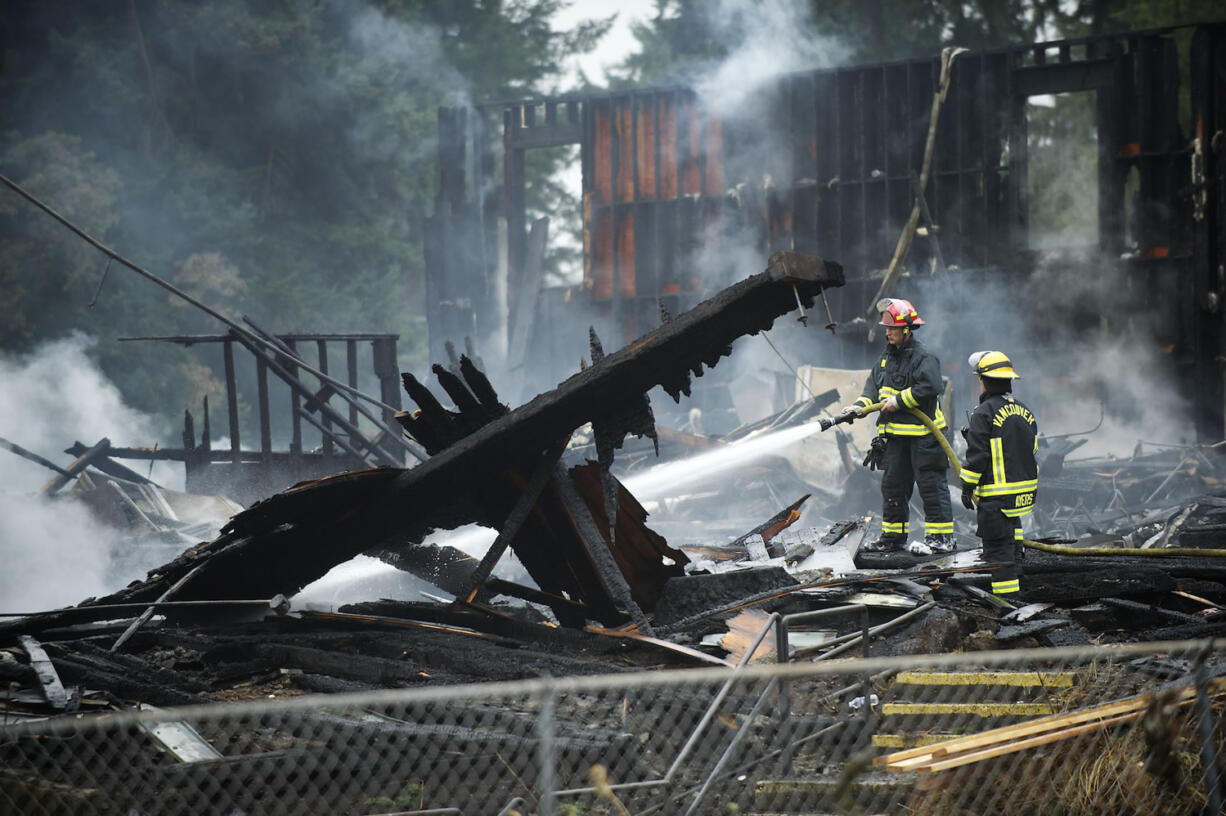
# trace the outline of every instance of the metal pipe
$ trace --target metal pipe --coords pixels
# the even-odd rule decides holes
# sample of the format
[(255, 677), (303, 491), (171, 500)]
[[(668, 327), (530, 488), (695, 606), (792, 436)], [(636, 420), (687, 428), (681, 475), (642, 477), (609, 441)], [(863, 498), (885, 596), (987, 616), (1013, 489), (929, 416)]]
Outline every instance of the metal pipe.
[(683, 816), (690, 816), (697, 811), (719, 774), (732, 757), (746, 736), (751, 731), (750, 724), (759, 714), (761, 709), (774, 687), (779, 682), (778, 678), (772, 678), (769, 682), (751, 710), (746, 720), (737, 731), (727, 747), (716, 763)]
[[(782, 616), (773, 612), (741, 659), (733, 669), (733, 673), (727, 678), (712, 702), (663, 777), (657, 780), (610, 785), (612, 790), (628, 790), (653, 787), (670, 782), (677, 771), (693, 749), (702, 733), (716, 716), (720, 705), (727, 696), (736, 679), (736, 672), (747, 664), (771, 629)], [(585, 794), (595, 792), (595, 787), (583, 787), (554, 792), (556, 796)]]
[[(886, 623), (870, 629), (869, 635), (873, 636), (910, 620), (927, 611), (937, 605), (936, 601), (931, 601)], [(814, 661), (830, 659), (858, 645), (864, 635), (862, 633), (851, 640), (837, 648), (819, 655)]]
[(0, 612), (0, 618), (9, 617), (39, 617), (53, 615), (101, 611), (127, 611), (144, 610), (148, 608), (175, 608), (223, 606), (267, 606), (275, 608), (280, 604), (286, 602), (284, 596), (276, 596), (271, 599), (239, 600), (156, 601), (152, 602), (82, 606), (32, 612), (13, 613), (9, 612)]
[(556, 703), (553, 688), (546, 687), (542, 692), (540, 714), (538, 718), (538, 730), (540, 750), (540, 771), (538, 785), (541, 792), (539, 804), (541, 816), (553, 816), (555, 795), (553, 789), (555, 783), (556, 763), (555, 746), (553, 736), (555, 707)]

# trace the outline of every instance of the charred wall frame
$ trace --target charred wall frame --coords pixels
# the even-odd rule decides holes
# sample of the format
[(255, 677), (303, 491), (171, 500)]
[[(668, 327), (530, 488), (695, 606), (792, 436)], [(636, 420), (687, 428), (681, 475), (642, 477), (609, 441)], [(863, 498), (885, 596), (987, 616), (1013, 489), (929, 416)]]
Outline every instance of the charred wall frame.
[[(762, 122), (722, 121), (688, 88), (666, 88), (531, 100), (475, 109), (442, 109), (439, 115), (439, 191), (428, 239), (428, 320), (432, 359), (442, 359), (442, 344), (500, 324), (494, 292), (499, 268), (499, 219), (505, 222), (505, 268), (508, 293), (539, 277), (540, 251), (533, 252), (525, 200), (525, 154), (536, 148), (578, 143), (582, 162), (584, 265), (582, 285), (510, 301), (508, 322), (534, 327), (505, 366), (515, 369), (529, 356), (558, 379), (576, 368), (571, 349), (590, 321), (613, 349), (658, 326), (660, 305), (675, 314), (732, 281), (710, 279), (696, 259), (720, 251), (719, 241), (750, 241), (761, 254), (788, 248), (839, 260), (847, 271), (847, 285), (829, 297), (841, 324), (864, 312), (880, 283), (871, 273), (884, 267), (911, 208), (941, 62), (935, 58), (789, 74), (758, 92), (781, 148), (766, 167), (738, 164), (739, 146), (762, 128)], [(1136, 304), (1161, 312), (1156, 343), (1169, 349), (1186, 395), (1197, 408), (1197, 434), (1202, 440), (1222, 439), (1224, 422), (1222, 297), (1226, 296), (1226, 23), (1034, 44), (959, 55), (941, 117), (926, 202), (940, 230), (940, 253), (956, 274), (991, 275), (1017, 285), (1021, 298), (1036, 257), (1030, 250), (1026, 99), (1039, 95), (1086, 91), (1096, 94), (1099, 254), (1120, 264)], [(913, 269), (927, 269), (935, 254), (935, 242), (916, 240), (907, 263)], [(1191, 105), (1191, 134), (1180, 126), (1179, 89), (1185, 70)], [(485, 133), (496, 112), (502, 116), (502, 159)], [(1125, 221), (1128, 177), (1137, 174), (1133, 223)], [(1180, 55), (1175, 35), (1192, 30), (1191, 45)]]

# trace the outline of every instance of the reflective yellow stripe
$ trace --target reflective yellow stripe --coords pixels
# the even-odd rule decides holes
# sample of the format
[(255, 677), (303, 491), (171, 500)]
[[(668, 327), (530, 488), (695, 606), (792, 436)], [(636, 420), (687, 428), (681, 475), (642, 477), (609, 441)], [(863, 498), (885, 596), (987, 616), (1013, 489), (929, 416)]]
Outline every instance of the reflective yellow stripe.
[(1010, 482), (999, 481), (994, 484), (979, 486), (979, 496), (1003, 496), (1034, 492), (1037, 488), (1037, 480), (1024, 480), (1026, 481)]
[(916, 424), (890, 423), (884, 423), (883, 432), (888, 435), (908, 437), (921, 437), (930, 433), (925, 426)]
[(1014, 593), (1020, 591), (1020, 586), (1019, 579), (1015, 579), (1008, 581), (993, 581), (991, 585), (992, 589), (992, 593), (997, 595)]
[(981, 478), (982, 474), (963, 468), (960, 472), (960, 477), (961, 481), (969, 485), (978, 485)]
[[(992, 481), (996, 486), (1006, 482), (1005, 468), (1003, 452), (1003, 440), (998, 437), (989, 440), (992, 473), (993, 477)], [(986, 487), (980, 490), (987, 491)]]
[(1014, 530), (1014, 539), (1017, 541), (1024, 541), (1023, 533), (1020, 527)]
[(1034, 509), (1031, 505), (1019, 508), (1010, 508), (1001, 510), (1002, 514), (1007, 517), (1014, 518), (1018, 518), (1028, 514)]
[(908, 532), (909, 524), (908, 522), (882, 522), (882, 532), (888, 534), (904, 534)]
[(863, 405), (861, 406), (866, 407), (873, 404), (873, 400), (867, 397), (861, 397), (856, 400), (856, 404)]
[(952, 534), (954, 531), (954, 524), (952, 521), (946, 522), (931, 522), (925, 521), (925, 532), (928, 534)]
[(879, 390), (879, 394), (886, 396), (896, 395), (900, 393), (898, 389), (888, 386), (882, 385)]
[(918, 401), (913, 396), (911, 387), (900, 392), (900, 396), (903, 402), (907, 407), (914, 408), (918, 408)]
[(886, 358), (882, 357), (880, 364), (881, 369), (882, 368), (886, 367)]

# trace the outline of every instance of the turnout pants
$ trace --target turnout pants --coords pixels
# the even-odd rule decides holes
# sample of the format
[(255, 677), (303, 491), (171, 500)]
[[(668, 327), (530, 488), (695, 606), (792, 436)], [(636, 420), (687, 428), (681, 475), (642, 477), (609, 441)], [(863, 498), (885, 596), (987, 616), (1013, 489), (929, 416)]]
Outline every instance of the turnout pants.
[(998, 505), (981, 501), (977, 509), (977, 534), (982, 540), (983, 558), (987, 563), (1000, 565), (991, 572), (991, 586), (993, 594), (1006, 595), (1017, 593), (1020, 589), (1021, 568), (1018, 562), (1023, 538), (1020, 519), (1005, 516)]
[(925, 513), (925, 534), (953, 534), (952, 508), (946, 476), (948, 465), (948, 459), (939, 444), (931, 434), (915, 437), (889, 436), (886, 445), (884, 467), (881, 484), (883, 503), (882, 536), (897, 536), (904, 539), (910, 532), (909, 521), (909, 503), (914, 487), (918, 486)]

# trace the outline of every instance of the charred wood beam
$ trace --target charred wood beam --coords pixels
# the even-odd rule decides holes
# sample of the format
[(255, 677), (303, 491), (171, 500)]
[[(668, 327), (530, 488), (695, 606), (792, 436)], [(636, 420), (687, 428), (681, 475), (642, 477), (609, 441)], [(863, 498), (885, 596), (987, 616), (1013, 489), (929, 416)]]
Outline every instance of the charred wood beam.
[(27, 635), (21, 635), (18, 639), (30, 659), (30, 664), (34, 671), (44, 697), (50, 706), (58, 710), (63, 711), (69, 706), (70, 697), (46, 652), (37, 640)]
[(1095, 59), (1075, 62), (1047, 64), (1013, 68), (1013, 76), (1016, 89), (1022, 97), (1109, 88), (1114, 84), (1115, 61), (1111, 59)]
[(223, 347), (223, 361), (226, 386), (227, 407), (230, 441), (230, 457), (233, 465), (239, 465), (241, 461), (241, 449), (238, 404), (238, 398), (233, 351), (233, 344), (228, 338)]
[(478, 562), (476, 558), (454, 547), (446, 545), (405, 543), (401, 546), (389, 546), (367, 550), (365, 555), (376, 558), (396, 568), (413, 574), (455, 597), (464, 597), (469, 590), (473, 572)]
[[(233, 454), (230, 450), (188, 451), (182, 448), (142, 448), (112, 447), (106, 452), (109, 459), (125, 459), (141, 461), (184, 461), (186, 457), (197, 454), (206, 462), (233, 462)], [(239, 463), (255, 463), (263, 461), (261, 451), (243, 450), (240, 454)], [(293, 458), (288, 451), (273, 451), (271, 455), (273, 463), (286, 462)], [(71, 455), (78, 455), (88, 449), (79, 443), (64, 451)], [(312, 453), (304, 453), (301, 458), (328, 458), (326, 454)], [(352, 454), (360, 461), (364, 461), (364, 457), (359, 454)]]
[[(111, 456), (118, 456), (123, 449), (109, 447), (105, 454), (91, 461), (90, 465), (101, 472), (120, 479), (140, 484), (155, 484), (151, 480), (132, 470), (112, 460)], [(63, 452), (76, 457), (84, 455), (89, 449), (79, 441), (74, 441), (74, 445)]]
[[(275, 336), (280, 340), (285, 342), (334, 341), (372, 341), (386, 339), (399, 339), (399, 335), (383, 333), (282, 333)], [(231, 333), (220, 334), (172, 335), (119, 337), (119, 341), (158, 341), (189, 346), (199, 343), (223, 343), (233, 341), (234, 337)]]
[(504, 595), (550, 607), (563, 625), (582, 626), (587, 618), (594, 617), (591, 609), (587, 606), (556, 595), (497, 578), (491, 578), (485, 584), (493, 595)]
[[(843, 285), (840, 265), (795, 254), (776, 253), (765, 272), (748, 277), (515, 410), (494, 419), (412, 469), (387, 468), (346, 473), (297, 486), (258, 503), (231, 519), (218, 539), (158, 569), (153, 578), (91, 603), (151, 602), (205, 557), (209, 563), (181, 593), (183, 600), (291, 595), (342, 561), (386, 543), (418, 542), (433, 529), (450, 529), (473, 522), (501, 528), (518, 495), (507, 490), (506, 474), (537, 460), (540, 452), (561, 435), (599, 416), (610, 405), (716, 362), (739, 336), (768, 329), (777, 317), (795, 309), (798, 300), (811, 306), (824, 287)], [(524, 545), (524, 552), (556, 572), (563, 563), (567, 572), (547, 575), (546, 590), (563, 580), (571, 583), (560, 587), (572, 598), (592, 603), (574, 604), (577, 609), (598, 609), (608, 624), (615, 607), (644, 619), (641, 608), (607, 570), (613, 556), (586, 508), (572, 498), (565, 506), (592, 522), (583, 543), (552, 537)], [(261, 351), (274, 371), (279, 365), (271, 352)], [(0, 631), (22, 631), (20, 621), (0, 627)], [(330, 416), (335, 425), (354, 427), (338, 414)], [(569, 477), (557, 481), (564, 490)]]
[(469, 602), (473, 601), (478, 591), (508, 547), (519, 533), (524, 522), (539, 498), (545, 486), (557, 470), (557, 466), (571, 434), (552, 444), (541, 456), (499, 533), (472, 575), (467, 591), (457, 598)]
[(641, 634), (654, 637), (654, 632), (645, 614), (633, 597), (625, 577), (617, 565), (607, 543), (600, 533), (590, 509), (577, 489), (570, 472), (561, 464), (555, 466), (554, 483), (559, 496), (568, 510), (580, 539), (607, 592), (621, 610), (627, 612)]
[(62, 467), (47, 459), (3, 438), (0, 438), (0, 447), (13, 453), (52, 470), (63, 476), (71, 478), (71, 474)]
[(103, 438), (93, 446), (80, 454), (77, 458), (64, 472), (59, 474), (40, 491), (45, 495), (51, 495), (57, 492), (87, 467), (106, 454), (110, 446), (109, 439)]

